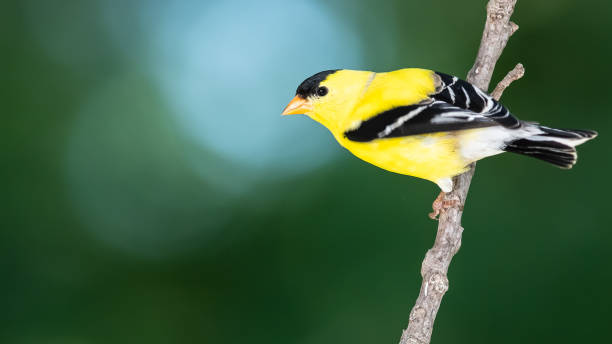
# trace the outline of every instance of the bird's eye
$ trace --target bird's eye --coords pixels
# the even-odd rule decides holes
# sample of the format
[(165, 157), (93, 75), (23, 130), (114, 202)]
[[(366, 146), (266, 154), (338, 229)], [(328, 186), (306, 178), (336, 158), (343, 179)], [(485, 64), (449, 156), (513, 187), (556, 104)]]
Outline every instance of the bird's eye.
[(324, 86), (320, 86), (322, 87), (318, 87), (316, 92), (318, 96), (325, 96), (328, 92), (328, 88)]

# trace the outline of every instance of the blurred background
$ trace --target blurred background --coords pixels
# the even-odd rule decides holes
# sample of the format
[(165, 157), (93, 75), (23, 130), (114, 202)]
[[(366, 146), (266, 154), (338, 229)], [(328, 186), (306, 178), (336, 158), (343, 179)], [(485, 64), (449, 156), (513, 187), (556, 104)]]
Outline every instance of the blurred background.
[[(324, 128), (304, 117), (281, 118), (280, 113), (303, 79), (323, 69), (343, 68), (385, 71), (411, 66), (430, 68), (464, 77), (474, 61), (484, 22), (486, 1), (238, 1), (65, 1), (5, 0), (0, 4), (1, 61), (1, 132), (0, 333), (1, 343), (397, 343), (419, 289), (421, 260), (434, 239), (436, 224), (426, 216), (439, 190), (433, 183), (386, 172), (364, 163), (339, 147)], [(607, 342), (612, 314), (612, 230), (609, 219), (611, 151), (610, 85), (612, 53), (612, 2), (556, 0), (552, 1), (519, 1), (514, 18), (521, 28), (512, 38), (497, 67), (494, 82), (520, 61), (528, 73), (506, 91), (502, 100), (519, 117), (559, 127), (597, 129), (601, 137), (579, 148), (581, 160), (573, 170), (564, 171), (535, 160), (508, 154), (479, 163), (465, 210), (463, 246), (450, 267), (450, 286), (435, 325), (433, 343)]]

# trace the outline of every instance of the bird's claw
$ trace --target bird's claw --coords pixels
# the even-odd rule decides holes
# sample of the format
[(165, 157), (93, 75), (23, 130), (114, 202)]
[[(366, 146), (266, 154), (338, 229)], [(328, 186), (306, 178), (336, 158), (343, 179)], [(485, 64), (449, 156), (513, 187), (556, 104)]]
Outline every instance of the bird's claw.
[(434, 201), (432, 205), (433, 212), (428, 214), (429, 218), (434, 220), (438, 220), (438, 217), (442, 211), (459, 205), (461, 204), (460, 199), (456, 198), (450, 199), (445, 199), (445, 192), (441, 192)]

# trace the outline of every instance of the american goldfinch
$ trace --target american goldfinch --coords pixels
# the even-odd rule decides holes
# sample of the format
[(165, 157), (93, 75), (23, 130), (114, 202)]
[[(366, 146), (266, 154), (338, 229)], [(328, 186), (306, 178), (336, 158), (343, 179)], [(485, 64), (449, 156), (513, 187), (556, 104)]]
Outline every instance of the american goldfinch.
[(563, 168), (571, 168), (576, 162), (577, 155), (574, 147), (596, 136), (596, 131), (556, 129), (517, 119), (502, 105), (485, 92), (465, 81), (453, 76), (425, 69), (410, 68), (384, 73), (348, 70), (328, 70), (313, 75), (299, 85), (295, 96), (283, 111), (282, 115), (305, 114), (325, 126), (342, 146), (361, 159), (386, 170), (429, 180), (435, 183), (446, 193), (453, 189), (452, 177), (466, 171), (469, 164), (483, 158), (505, 152), (512, 152), (537, 158)]

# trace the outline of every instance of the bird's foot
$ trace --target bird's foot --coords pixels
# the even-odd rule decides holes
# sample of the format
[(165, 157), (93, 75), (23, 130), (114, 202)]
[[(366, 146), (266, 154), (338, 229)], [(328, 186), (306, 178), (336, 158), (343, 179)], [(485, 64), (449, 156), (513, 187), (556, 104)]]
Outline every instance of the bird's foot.
[(445, 193), (441, 191), (440, 193), (434, 201), (432, 205), (433, 212), (429, 213), (428, 215), (431, 219), (436, 220), (442, 211), (459, 205), (461, 204), (460, 199), (456, 198), (450, 199), (445, 199)]

